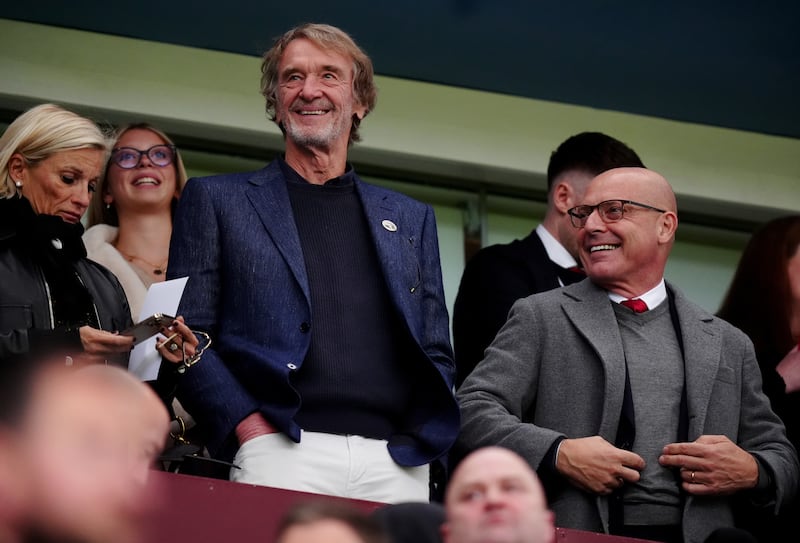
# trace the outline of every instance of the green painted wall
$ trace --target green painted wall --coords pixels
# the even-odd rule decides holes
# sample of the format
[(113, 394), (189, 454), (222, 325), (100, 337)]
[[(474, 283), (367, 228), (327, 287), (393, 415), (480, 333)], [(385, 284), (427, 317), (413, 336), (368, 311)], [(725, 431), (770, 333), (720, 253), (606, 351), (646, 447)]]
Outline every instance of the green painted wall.
[[(584, 130), (604, 131), (633, 146), (649, 167), (665, 175), (675, 188), (682, 211), (694, 220), (682, 224), (667, 276), (707, 308), (715, 311), (747, 236), (738, 221), (754, 223), (800, 208), (800, 140), (763, 135), (378, 76), (379, 96), (377, 108), (363, 123), (364, 142), (351, 150), (354, 163), (375, 174), (376, 179), (435, 205), (439, 225), (447, 300), (451, 307), (463, 265), (463, 222), (468, 204), (486, 203), (484, 240), (493, 244), (525, 235), (540, 221), (547, 161), (552, 150), (568, 136)], [(187, 153), (187, 166), (196, 174), (259, 166), (263, 161), (250, 156), (253, 149), (279, 151), (283, 141), (277, 128), (266, 119), (259, 91), (260, 58), (157, 43), (0, 19), (0, 107), (19, 110), (44, 101), (58, 102), (110, 123), (147, 118), (173, 135), (219, 146), (220, 153)], [(237, 149), (248, 149), (249, 158), (238, 157)], [(494, 194), (517, 194), (515, 199)], [(714, 229), (697, 225), (714, 223)]]

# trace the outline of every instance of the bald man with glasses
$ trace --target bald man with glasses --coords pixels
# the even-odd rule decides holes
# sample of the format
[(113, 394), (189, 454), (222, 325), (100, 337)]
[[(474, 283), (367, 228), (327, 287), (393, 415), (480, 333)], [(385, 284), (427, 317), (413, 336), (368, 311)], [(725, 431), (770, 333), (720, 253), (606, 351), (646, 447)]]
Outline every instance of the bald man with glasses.
[(796, 494), (799, 473), (797, 454), (761, 388), (761, 377), (750, 340), (739, 330), (699, 307), (663, 278), (678, 224), (676, 200), (669, 183), (659, 174), (643, 168), (617, 168), (594, 177), (581, 204), (569, 210), (571, 222), (577, 228), (580, 257), (589, 280), (519, 300), (481, 362), (458, 391), (463, 423), (458, 446), (465, 450), (498, 444), (518, 452), (541, 476), (558, 526), (609, 533), (672, 543), (703, 543), (714, 533), (734, 527), (732, 501), (739, 498), (776, 512)]

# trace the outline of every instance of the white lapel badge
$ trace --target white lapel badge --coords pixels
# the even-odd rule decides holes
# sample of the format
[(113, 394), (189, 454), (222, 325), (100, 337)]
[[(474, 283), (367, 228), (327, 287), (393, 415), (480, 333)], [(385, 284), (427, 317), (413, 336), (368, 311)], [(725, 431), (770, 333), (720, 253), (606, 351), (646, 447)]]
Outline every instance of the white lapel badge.
[(390, 220), (386, 219), (382, 221), (382, 225), (386, 230), (390, 232), (393, 232), (397, 231), (397, 225), (393, 222)]

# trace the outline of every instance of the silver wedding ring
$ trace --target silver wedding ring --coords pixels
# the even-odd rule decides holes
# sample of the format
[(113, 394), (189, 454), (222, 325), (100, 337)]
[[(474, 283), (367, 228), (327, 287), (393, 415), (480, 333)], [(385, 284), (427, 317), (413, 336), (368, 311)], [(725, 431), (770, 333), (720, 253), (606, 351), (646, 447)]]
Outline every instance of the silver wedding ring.
[(690, 475), (690, 479), (692, 483), (695, 483), (695, 473), (693, 470)]

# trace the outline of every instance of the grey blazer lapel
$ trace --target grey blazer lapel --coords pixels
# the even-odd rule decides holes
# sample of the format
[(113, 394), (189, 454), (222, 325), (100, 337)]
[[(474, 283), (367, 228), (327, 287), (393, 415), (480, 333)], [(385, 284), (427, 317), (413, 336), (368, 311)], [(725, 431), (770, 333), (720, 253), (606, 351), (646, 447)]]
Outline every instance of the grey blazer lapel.
[(715, 317), (687, 300), (679, 290), (669, 285), (675, 294), (675, 303), (684, 344), (685, 368), (685, 383), (687, 395), (687, 406), (689, 418), (688, 435), (690, 441), (702, 435), (714, 381), (718, 371), (721, 358), (721, 335)]
[(622, 343), (615, 315), (606, 291), (595, 286), (588, 279), (561, 289), (564, 295), (563, 309), (569, 319), (577, 330), (589, 343), (595, 351), (604, 368), (606, 376), (606, 382), (597, 386), (605, 386), (603, 412), (599, 434), (611, 443), (615, 442), (624, 397), (625, 365)]
[[(310, 297), (307, 277), (302, 250), (299, 239), (285, 182), (277, 163), (273, 161), (271, 165), (252, 177), (246, 195), (260, 219), (261, 223), (268, 232), (278, 250), (282, 255), (306, 296)], [(253, 228), (257, 225), (247, 225)]]

